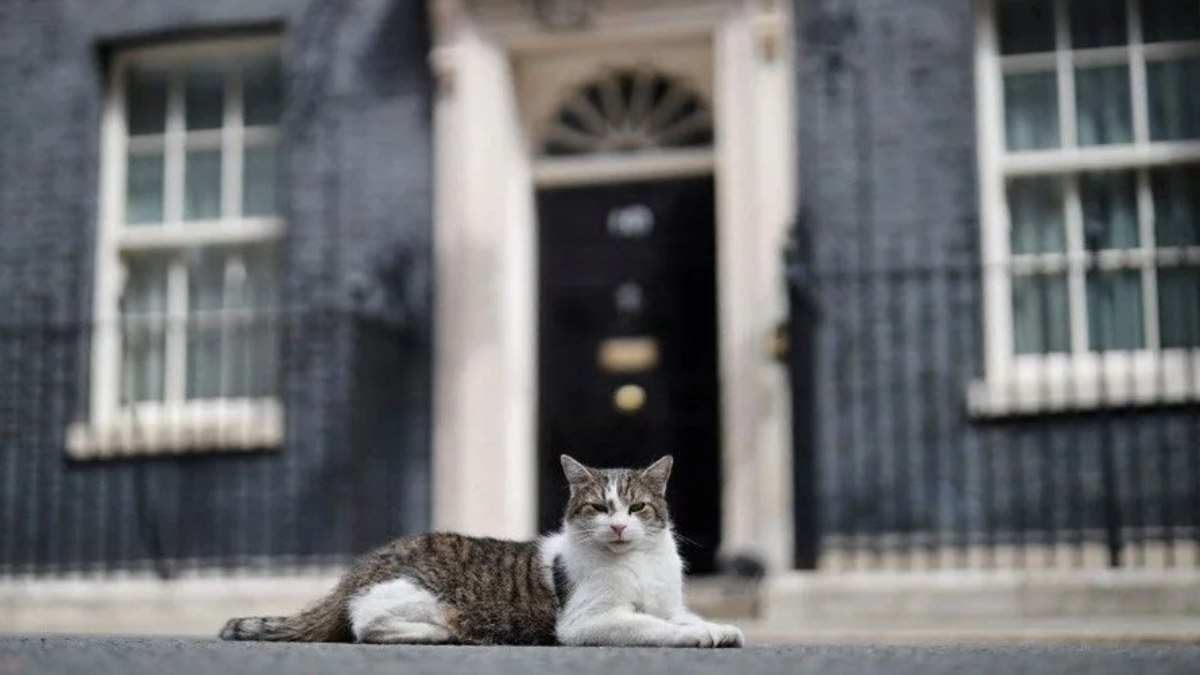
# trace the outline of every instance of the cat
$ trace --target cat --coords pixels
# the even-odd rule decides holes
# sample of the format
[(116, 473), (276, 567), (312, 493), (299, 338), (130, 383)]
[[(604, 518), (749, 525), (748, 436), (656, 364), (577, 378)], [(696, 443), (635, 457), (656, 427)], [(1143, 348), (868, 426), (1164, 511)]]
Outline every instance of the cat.
[(741, 647), (745, 640), (738, 627), (708, 622), (687, 610), (683, 597), (683, 569), (665, 496), (673, 461), (669, 455), (642, 469), (596, 469), (563, 454), (560, 459), (570, 493), (561, 530), (535, 541), (520, 542), (438, 533), (402, 538), (359, 559), (329, 595), (310, 608), (290, 617), (233, 618), (219, 634), (226, 640), (389, 643), (710, 647)]

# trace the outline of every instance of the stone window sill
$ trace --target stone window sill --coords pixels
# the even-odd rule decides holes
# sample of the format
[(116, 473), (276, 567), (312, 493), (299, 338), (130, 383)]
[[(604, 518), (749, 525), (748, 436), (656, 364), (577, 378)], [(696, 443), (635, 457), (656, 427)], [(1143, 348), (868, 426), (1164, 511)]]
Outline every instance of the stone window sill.
[(982, 419), (1094, 411), (1118, 408), (1134, 408), (1179, 405), (1200, 401), (1200, 350), (1175, 350), (1166, 352), (1140, 352), (1075, 356), (1059, 355), (1017, 360), (1001, 373), (974, 380), (969, 384), (967, 400), (969, 415)]
[(277, 399), (225, 399), (168, 404), (142, 404), (121, 410), (103, 419), (69, 425), (66, 436), (67, 456), (73, 459), (92, 460), (147, 456), (161, 456), (208, 452), (239, 451), (278, 449), (282, 444), (284, 432), (284, 413), (282, 404)]

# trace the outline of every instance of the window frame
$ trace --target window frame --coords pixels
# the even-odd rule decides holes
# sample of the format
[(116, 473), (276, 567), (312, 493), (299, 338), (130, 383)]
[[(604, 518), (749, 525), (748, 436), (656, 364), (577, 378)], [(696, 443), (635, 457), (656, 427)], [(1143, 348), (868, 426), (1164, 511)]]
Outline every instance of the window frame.
[[(189, 248), (208, 245), (242, 246), (280, 242), (285, 232), (285, 213), (266, 216), (242, 216), (243, 153), (248, 143), (282, 145), (282, 124), (247, 127), (239, 114), (242, 93), (240, 70), (225, 75), (222, 126), (209, 130), (186, 130), (183, 115), (179, 65), (282, 53), (283, 39), (278, 35), (203, 40), (132, 48), (115, 52), (107, 68), (101, 133), (99, 214), (95, 245), (89, 411), (88, 421), (72, 424), (67, 431), (67, 455), (79, 459), (138, 454), (156, 454), (206, 450), (278, 448), (283, 439), (283, 407), (278, 396), (186, 399), (186, 343), (170, 337), (188, 329), (165, 327), (163, 401), (122, 403), (121, 329), (122, 254), (171, 250), (184, 254)], [(128, 227), (125, 222), (128, 152), (139, 145), (163, 148), (163, 219), (161, 225)], [(126, 79), (132, 66), (176, 68), (169, 77), (166, 116), (162, 134), (130, 137), (126, 124)], [(184, 220), (183, 170), (188, 150), (198, 146), (221, 149), (221, 212), (216, 219)], [(186, 305), (187, 285), (178, 273), (182, 262), (169, 262), (166, 322), (187, 320), (176, 308)]]
[[(1151, 141), (1146, 60), (1200, 54), (1200, 41), (1142, 43), (1138, 0), (1125, 0), (1133, 41), (1121, 46), (1071, 50), (1066, 0), (1050, 0), (1055, 16), (1055, 52), (1000, 55), (997, 0), (976, 0), (975, 71), (977, 139), (980, 204), (984, 347), (984, 373), (968, 386), (968, 410), (973, 416), (988, 417), (1141, 405), (1167, 405), (1200, 400), (1200, 348), (1160, 349), (1156, 269), (1172, 255), (1180, 257), (1176, 264), (1200, 264), (1200, 245), (1165, 253), (1154, 245), (1154, 225), (1146, 209), (1153, 209), (1149, 173), (1151, 168), (1200, 162), (1200, 140)], [(1017, 354), (1014, 346), (1012, 296), (1013, 269), (1050, 271), (1056, 266), (1067, 271), (1071, 352), (1043, 354)], [(1089, 351), (1086, 275), (1090, 263), (1094, 269), (1138, 269), (1141, 273), (1145, 348), (1122, 351)], [(1080, 173), (1108, 169), (1136, 171), (1139, 248), (1088, 252), (1083, 245), (1083, 219), (1079, 189)], [(1076, 136), (1076, 97), (1074, 77), (1076, 66), (1129, 63), (1132, 142), (1079, 147)], [(1011, 254), (1007, 183), (1010, 178), (1049, 175), (1063, 177), (1067, 249), (1063, 253)], [(1055, 74), (1060, 142), (1056, 148), (1008, 151), (1005, 140), (1004, 75), (1010, 72), (1045, 72), (1048, 67)]]

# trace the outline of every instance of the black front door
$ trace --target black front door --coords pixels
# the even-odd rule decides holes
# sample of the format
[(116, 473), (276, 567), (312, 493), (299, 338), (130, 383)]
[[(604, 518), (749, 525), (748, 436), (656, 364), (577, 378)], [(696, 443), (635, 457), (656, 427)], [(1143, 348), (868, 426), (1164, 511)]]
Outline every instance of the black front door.
[(676, 458), (669, 496), (684, 555), (694, 573), (712, 572), (720, 528), (719, 399), (717, 369), (714, 190), (712, 177), (541, 190), (538, 195), (539, 245), (539, 516), (542, 530), (557, 528), (567, 494), (557, 456), (565, 452), (596, 466), (640, 466), (668, 452)]

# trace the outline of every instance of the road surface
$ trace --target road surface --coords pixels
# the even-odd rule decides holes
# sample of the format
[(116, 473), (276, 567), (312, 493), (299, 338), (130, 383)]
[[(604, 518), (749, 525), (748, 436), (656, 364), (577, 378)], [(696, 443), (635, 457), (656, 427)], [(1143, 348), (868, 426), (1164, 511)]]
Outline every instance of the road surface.
[(177, 675), (241, 673), (284, 675), (327, 673), (335, 675), (440, 675), (459, 673), (471, 675), (538, 675), (556, 673), (575, 675), (629, 675), (669, 673), (760, 675), (783, 673), (802, 675), (878, 674), (883, 675), (977, 675), (1018, 673), (1195, 675), (1200, 672), (1200, 646), (1100, 646), (1078, 647), (1025, 646), (757, 646), (739, 650), (699, 650), (596, 648), (494, 648), (233, 643), (199, 639), (59, 636), (0, 636), (0, 674)]

